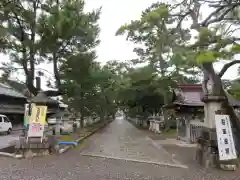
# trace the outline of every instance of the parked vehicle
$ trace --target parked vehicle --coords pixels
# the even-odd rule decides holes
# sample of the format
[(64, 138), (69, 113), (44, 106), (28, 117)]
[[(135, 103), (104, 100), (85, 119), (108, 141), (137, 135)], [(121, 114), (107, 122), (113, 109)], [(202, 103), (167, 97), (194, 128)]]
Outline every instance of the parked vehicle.
[(0, 133), (4, 133), (11, 134), (12, 130), (12, 123), (10, 121), (7, 117), (7, 116), (0, 114)]

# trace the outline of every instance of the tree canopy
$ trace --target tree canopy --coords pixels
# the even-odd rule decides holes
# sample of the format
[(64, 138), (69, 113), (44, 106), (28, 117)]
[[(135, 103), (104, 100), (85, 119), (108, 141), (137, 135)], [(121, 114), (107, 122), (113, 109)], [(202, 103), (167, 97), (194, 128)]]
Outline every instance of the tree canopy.
[[(221, 78), (229, 67), (240, 63), (236, 56), (240, 53), (239, 37), (236, 32), (239, 27), (239, 9), (240, 3), (236, 0), (212, 1), (200, 0), (202, 1), (178, 0), (170, 3), (154, 3), (143, 11), (140, 18), (121, 26), (116, 32), (116, 36), (126, 36), (127, 40), (133, 42), (136, 47), (133, 51), (138, 55), (136, 59), (123, 61), (111, 60), (104, 65), (97, 61), (96, 48), (100, 44), (99, 35), (100, 31), (99, 22), (101, 15), (101, 8), (96, 9), (89, 12), (84, 11), (85, 4), (84, 0), (55, 0), (33, 1), (29, 0), (19, 1), (1, 0), (0, 5), (0, 52), (10, 55), (10, 63), (2, 63), (1, 68), (5, 72), (3, 78), (8, 79), (12, 72), (22, 69), (26, 77), (25, 83), (30, 92), (36, 95), (38, 91), (34, 84), (35, 77), (39, 74), (38, 65), (45, 63), (51, 65), (55, 81), (52, 85), (58, 91), (46, 91), (47, 95), (54, 96), (63, 95), (65, 102), (83, 115), (95, 113), (102, 117), (108, 114), (114, 114), (119, 107), (129, 111), (148, 114), (159, 111), (163, 105), (169, 104), (171, 90), (178, 84), (199, 82), (204, 74), (204, 93), (208, 93), (207, 82), (212, 81), (213, 95), (224, 95)], [(228, 89), (235, 97), (239, 98), (239, 81), (234, 81)], [(213, 64), (219, 61), (227, 62), (221, 70), (215, 70)], [(212, 11), (207, 15), (202, 14), (206, 6)], [(42, 70), (40, 74), (45, 75)]]

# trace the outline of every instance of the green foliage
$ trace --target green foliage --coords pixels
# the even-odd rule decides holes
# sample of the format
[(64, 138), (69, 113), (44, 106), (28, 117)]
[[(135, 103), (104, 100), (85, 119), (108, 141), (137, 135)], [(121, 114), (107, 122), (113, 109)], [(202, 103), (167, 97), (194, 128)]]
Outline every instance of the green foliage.
[(217, 58), (216, 57), (216, 53), (211, 51), (209, 51), (200, 53), (199, 54), (196, 59), (198, 64), (205, 63), (211, 63), (215, 62)]
[(30, 0), (20, 1), (13, 1), (3, 0), (0, 4), (0, 14), (1, 28), (7, 33), (1, 33), (1, 50), (10, 55), (11, 64), (16, 70), (22, 68), (26, 76), (26, 83), (30, 91), (36, 94), (36, 89), (34, 86), (34, 82), (36, 67), (36, 65), (46, 62), (50, 62), (53, 66), (53, 70), (56, 81), (56, 87), (60, 89), (61, 79), (59, 67), (67, 61), (72, 55), (77, 57), (79, 53), (93, 53), (94, 49), (99, 42), (98, 38), (99, 32), (98, 22), (101, 9), (94, 10), (91, 12), (84, 12), (84, 0), (74, 0), (70, 1), (64, 0), (57, 0), (35, 1)]
[(154, 112), (158, 112), (164, 103), (163, 95), (161, 89), (159, 85), (159, 77), (155, 74), (153, 69), (149, 66), (146, 66), (141, 68), (137, 68), (125, 74), (124, 79), (128, 79), (122, 86), (119, 91), (118, 101), (121, 108), (129, 110), (127, 111), (130, 112), (134, 112), (139, 114), (144, 113), (150, 114)]
[[(29, 0), (21, 1), (13, 1), (3, 0), (0, 4), (0, 18), (1, 24), (6, 24), (0, 26), (1, 30), (1, 39), (2, 45), (1, 49), (10, 54), (11, 60), (11, 68), (23, 68), (26, 76), (26, 83), (31, 91), (35, 90), (33, 85), (36, 68), (35, 66), (47, 61), (53, 65), (53, 70), (56, 81), (56, 87), (64, 91), (64, 101), (76, 110), (81, 113), (82, 117), (94, 112), (103, 117), (108, 113), (113, 113), (116, 109), (114, 102), (115, 98), (115, 85), (116, 75), (111, 70), (111, 65), (102, 67), (95, 61), (96, 55), (95, 48), (99, 43), (98, 35), (100, 31), (98, 21), (100, 17), (101, 8), (88, 12), (84, 11), (85, 2), (82, 0), (60, 0), (33, 1)], [(5, 72), (7, 77), (12, 70), (9, 66)]]
[(209, 29), (205, 27), (203, 28), (201, 28), (199, 32), (199, 43), (204, 43), (208, 42), (209, 43), (214, 37), (215, 39), (216, 33), (216, 32)]
[(66, 102), (72, 107), (78, 111), (80, 111), (83, 116), (94, 113), (98, 114), (102, 118), (108, 114), (115, 114), (117, 109), (116, 102), (116, 93), (118, 76), (111, 70), (115, 67), (108, 65), (101, 67), (98, 62), (93, 61), (94, 57), (84, 55), (78, 56), (71, 58), (63, 65), (62, 70), (65, 78), (65, 82), (63, 84), (67, 97), (65, 97)]
[(229, 93), (233, 95), (236, 99), (240, 100), (240, 81), (239, 80), (235, 80), (237, 81), (233, 82), (228, 91)]
[(142, 21), (149, 22), (156, 22), (156, 23), (160, 20), (167, 20), (169, 17), (169, 10), (167, 5), (165, 4), (158, 4), (158, 6), (152, 10), (151, 9), (149, 13), (143, 13), (142, 20)]
[[(142, 48), (135, 48), (134, 50), (140, 59), (132, 61), (136, 64), (139, 63), (146, 63), (150, 65), (133, 73), (135, 77), (129, 76), (131, 85), (135, 85), (134, 81), (141, 83), (147, 81), (148, 83), (159, 82), (158, 86), (161, 86), (161, 88), (158, 87), (156, 91), (161, 92), (161, 95), (164, 96), (164, 104), (168, 104), (168, 93), (170, 89), (176, 85), (176, 83), (185, 83), (186, 76), (192, 76), (192, 79), (196, 78), (197, 79), (195, 75), (200, 71), (196, 67), (196, 63), (194, 59), (196, 57), (196, 53), (188, 53), (184, 47), (186, 41), (191, 37), (188, 30), (178, 31), (180, 30), (172, 25), (177, 21), (175, 17), (171, 16), (171, 6), (165, 3), (153, 3), (150, 7), (143, 11), (140, 19), (132, 21), (128, 24), (123, 25), (117, 30), (116, 35), (122, 35), (126, 34), (128, 40), (140, 45)], [(139, 91), (143, 86), (146, 91), (150, 89), (148, 89), (142, 84), (135, 88)], [(158, 77), (157, 79), (148, 79), (150, 74)], [(126, 93), (131, 95), (131, 97), (134, 97), (131, 92)], [(151, 66), (151, 70), (147, 69)], [(203, 30), (203, 35), (206, 34)], [(143, 98), (145, 95), (141, 94)], [(136, 100), (132, 101), (136, 103)]]
[[(37, 65), (48, 62), (53, 65), (54, 76), (56, 80), (55, 87), (64, 90), (66, 102), (77, 111), (80, 111), (83, 116), (94, 112), (102, 117), (110, 113), (114, 114), (118, 105), (133, 112), (151, 113), (160, 109), (162, 105), (168, 103), (168, 94), (170, 89), (181, 83), (192, 83), (198, 81), (198, 75), (200, 71), (197, 65), (204, 63), (210, 64), (222, 59), (233, 60), (240, 51), (237, 37), (232, 29), (239, 26), (237, 18), (239, 14), (238, 7), (231, 10), (229, 6), (223, 7), (209, 18), (202, 21), (202, 23), (194, 21), (194, 12), (198, 19), (198, 8), (195, 1), (185, 1), (179, 4), (155, 3), (143, 11), (140, 18), (122, 26), (117, 30), (116, 35), (126, 35), (127, 39), (139, 46), (134, 49), (139, 58), (124, 62), (110, 61), (103, 66), (95, 61), (96, 55), (95, 49), (99, 42), (99, 35), (100, 29), (98, 24), (101, 12), (101, 8), (88, 12), (84, 12), (85, 2), (81, 0), (53, 0), (35, 1), (29, 0), (17, 1), (1, 0), (0, 5), (0, 51), (9, 54), (11, 63), (1, 65), (5, 68), (3, 78), (8, 79), (11, 73), (22, 67), (26, 76), (26, 85), (32, 93), (36, 92), (34, 81)], [(193, 26), (186, 28), (181, 25), (185, 17), (193, 17)], [(198, 32), (195, 41), (190, 43), (191, 36), (190, 27)], [(238, 98), (238, 84), (231, 87), (230, 91)], [(134, 66), (144, 63), (144, 67), (138, 68)], [(209, 0), (208, 5), (213, 4)], [(211, 6), (216, 10), (219, 8)]]
[(236, 44), (232, 46), (231, 51), (231, 52), (236, 53), (240, 53), (240, 45), (238, 44)]

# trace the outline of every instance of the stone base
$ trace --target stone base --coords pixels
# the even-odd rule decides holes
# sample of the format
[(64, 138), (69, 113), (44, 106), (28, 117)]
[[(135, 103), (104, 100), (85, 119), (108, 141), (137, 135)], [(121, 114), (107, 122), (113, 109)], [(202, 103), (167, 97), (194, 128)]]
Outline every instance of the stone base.
[(47, 155), (58, 152), (57, 140), (56, 137), (52, 136), (49, 136), (49, 137), (42, 140), (42, 143), (40, 138), (30, 138), (27, 142), (27, 138), (25, 137), (20, 137), (20, 139), (18, 143), (16, 144), (15, 149), (15, 154), (20, 155), (21, 155), (25, 158), (40, 156)]
[(36, 157), (39, 156), (43, 156), (50, 155), (49, 150), (47, 149), (27, 149), (23, 152), (22, 156), (23, 154), (23, 157), (28, 158)]
[(206, 168), (214, 168), (216, 167), (225, 170), (231, 171), (236, 170), (237, 166), (237, 160), (221, 161), (219, 159), (217, 145), (216, 133), (214, 129), (204, 129), (202, 133), (202, 135), (198, 140), (197, 144), (197, 148), (195, 158), (195, 160), (197, 160), (199, 164), (203, 165)]

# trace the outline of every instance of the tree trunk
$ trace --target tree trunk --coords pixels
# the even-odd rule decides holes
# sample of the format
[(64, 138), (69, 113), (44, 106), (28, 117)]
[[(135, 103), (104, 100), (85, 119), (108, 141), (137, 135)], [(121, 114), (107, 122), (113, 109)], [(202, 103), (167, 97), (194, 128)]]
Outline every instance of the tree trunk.
[(104, 121), (105, 116), (105, 112), (101, 107), (100, 117), (100, 121)]
[[(164, 124), (165, 130), (168, 130), (169, 126), (168, 117), (167, 111), (164, 109), (163, 110), (162, 109), (164, 122), (165, 126)], [(168, 101), (168, 97), (166, 91), (164, 94), (164, 105), (167, 105)]]
[(80, 127), (83, 128), (84, 128), (84, 117), (81, 113), (80, 122)]

